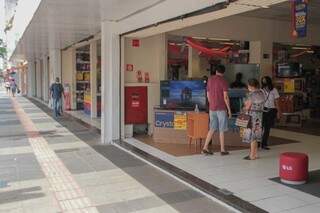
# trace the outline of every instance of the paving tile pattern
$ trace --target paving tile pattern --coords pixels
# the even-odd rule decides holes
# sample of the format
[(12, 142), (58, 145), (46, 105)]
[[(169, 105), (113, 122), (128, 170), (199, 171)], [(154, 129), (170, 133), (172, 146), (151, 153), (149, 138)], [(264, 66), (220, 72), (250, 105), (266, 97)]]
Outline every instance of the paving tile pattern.
[(18, 97), (12, 100), (0, 91), (0, 105), (6, 108), (0, 108), (0, 132), (0, 162), (0, 212), (39, 213), (86, 212), (116, 213), (139, 212), (189, 212), (193, 213), (216, 212), (233, 212), (231, 210), (165, 174), (153, 167), (112, 145), (100, 145), (100, 136), (99, 132), (73, 119), (67, 115), (58, 119), (52, 119), (50, 111), (37, 106), (26, 98)]
[(38, 161), (52, 189), (55, 193), (57, 200), (62, 212), (88, 212), (93, 213), (98, 212), (96, 208), (92, 206), (91, 201), (85, 196), (80, 187), (73, 178), (69, 171), (61, 161), (56, 154), (49, 146), (45, 139), (41, 136), (38, 130), (35, 126), (31, 119), (27, 116), (26, 112), (39, 112), (39, 109), (33, 110), (23, 110), (16, 99), (12, 99), (13, 106), (26, 132), (29, 139), (29, 142)]

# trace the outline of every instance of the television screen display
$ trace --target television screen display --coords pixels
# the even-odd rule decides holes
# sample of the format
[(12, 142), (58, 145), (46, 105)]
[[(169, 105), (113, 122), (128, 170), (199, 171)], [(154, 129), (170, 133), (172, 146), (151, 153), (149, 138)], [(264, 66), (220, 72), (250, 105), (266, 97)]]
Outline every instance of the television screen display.
[(160, 85), (161, 93), (161, 98), (160, 102), (161, 107), (166, 108), (173, 108), (171, 109), (180, 108), (195, 108), (196, 105), (198, 105), (199, 109), (206, 109), (206, 89), (205, 82), (201, 80), (194, 80), (192, 81), (161, 81)]

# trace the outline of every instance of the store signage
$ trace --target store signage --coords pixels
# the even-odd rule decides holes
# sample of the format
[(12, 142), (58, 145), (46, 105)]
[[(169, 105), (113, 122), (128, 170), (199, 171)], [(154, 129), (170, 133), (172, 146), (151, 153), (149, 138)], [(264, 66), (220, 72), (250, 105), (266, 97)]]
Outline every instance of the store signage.
[(172, 112), (155, 112), (155, 127), (162, 128), (173, 128), (174, 126), (174, 113)]
[(126, 67), (126, 71), (132, 72), (134, 69), (134, 68), (133, 64), (127, 64)]
[(132, 42), (132, 47), (140, 47), (140, 40), (138, 39), (133, 39)]
[(140, 106), (140, 95), (136, 93), (132, 94), (132, 98), (131, 96), (132, 100), (131, 103), (131, 107), (135, 108), (139, 108)]
[(294, 93), (295, 91), (295, 80), (293, 79), (285, 79), (284, 82), (284, 93)]
[(308, 4), (308, 0), (293, 0), (292, 5), (292, 23), (293, 27), (292, 34), (294, 37), (302, 38), (300, 37), (306, 37), (307, 33), (307, 24)]
[(138, 108), (140, 105), (140, 101), (136, 100), (133, 100), (132, 103), (132, 107), (134, 108)]
[(179, 130), (186, 130), (187, 126), (187, 114), (184, 112), (176, 112), (174, 116), (174, 129)]

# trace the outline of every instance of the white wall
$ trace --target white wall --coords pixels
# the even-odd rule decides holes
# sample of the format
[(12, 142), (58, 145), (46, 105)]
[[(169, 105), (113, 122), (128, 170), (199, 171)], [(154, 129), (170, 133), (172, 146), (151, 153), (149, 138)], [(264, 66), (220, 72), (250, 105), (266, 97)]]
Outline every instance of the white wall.
[(144, 72), (149, 72), (150, 83), (157, 83), (165, 78), (167, 66), (166, 68), (166, 54), (167, 56), (166, 47), (166, 39), (164, 33), (159, 35), (146, 38), (140, 39), (140, 47), (132, 47), (132, 39), (130, 38), (125, 39), (125, 45), (124, 60), (125, 64), (133, 64), (134, 68), (134, 72), (129, 72), (125, 71), (125, 83), (137, 83), (136, 73), (139, 69), (142, 71), (144, 76)]

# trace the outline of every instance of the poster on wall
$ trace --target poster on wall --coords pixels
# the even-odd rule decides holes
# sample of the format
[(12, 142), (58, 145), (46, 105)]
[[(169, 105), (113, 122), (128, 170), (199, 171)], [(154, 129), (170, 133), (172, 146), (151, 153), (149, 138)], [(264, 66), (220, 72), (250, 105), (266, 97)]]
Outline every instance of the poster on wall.
[(176, 112), (174, 116), (174, 129), (177, 130), (186, 130), (187, 126), (187, 114), (184, 112)]
[(295, 80), (293, 79), (285, 79), (284, 82), (284, 92), (287, 93), (294, 93), (295, 91)]
[(307, 33), (307, 25), (308, 5), (308, 0), (293, 0), (292, 3), (292, 33), (293, 37), (297, 37), (299, 38), (306, 37)]
[(172, 112), (155, 112), (155, 127), (162, 128), (173, 128), (174, 126), (174, 113)]

